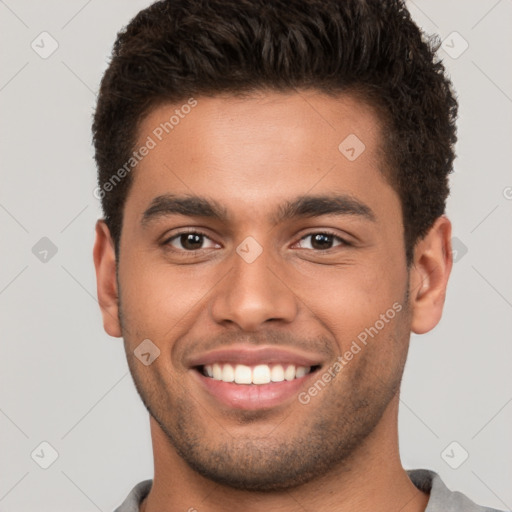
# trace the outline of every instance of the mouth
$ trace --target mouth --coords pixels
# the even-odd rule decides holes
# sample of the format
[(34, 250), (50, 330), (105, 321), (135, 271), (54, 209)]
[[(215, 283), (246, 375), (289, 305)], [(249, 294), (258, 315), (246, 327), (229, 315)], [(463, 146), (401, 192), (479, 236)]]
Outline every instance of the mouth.
[(193, 377), (205, 395), (206, 399), (216, 407), (220, 406), (232, 409), (253, 410), (261, 410), (292, 404), (294, 399), (322, 367), (322, 360), (310, 354), (276, 347), (257, 347), (238, 346), (214, 351), (191, 358), (188, 365)]
[(293, 364), (261, 364), (250, 366), (242, 364), (218, 363), (203, 365), (195, 367), (203, 376), (218, 381), (240, 385), (254, 385), (259, 386), (271, 383), (277, 383), (299, 379), (319, 369), (321, 365), (305, 366), (301, 366)]
[(193, 376), (198, 382), (208, 401), (212, 400), (215, 408), (220, 406), (240, 410), (267, 410), (279, 407), (290, 406), (295, 402), (301, 390), (307, 387), (320, 368), (321, 365), (305, 366), (274, 364), (260, 364), (253, 366), (239, 364), (235, 365), (228, 363), (214, 363), (193, 368)]

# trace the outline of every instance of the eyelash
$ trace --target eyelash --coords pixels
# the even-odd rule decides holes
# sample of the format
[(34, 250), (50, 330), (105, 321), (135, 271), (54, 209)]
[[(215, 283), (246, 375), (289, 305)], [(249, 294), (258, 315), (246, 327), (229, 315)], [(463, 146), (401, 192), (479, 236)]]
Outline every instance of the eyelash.
[[(320, 230), (311, 232), (305, 235), (300, 238), (299, 242), (307, 238), (315, 235), (320, 234), (331, 236), (341, 242), (340, 246), (351, 246), (354, 245), (334, 233), (328, 230)], [(198, 235), (208, 239), (212, 241), (209, 236), (205, 233), (195, 230), (197, 231), (183, 231), (175, 234), (171, 237), (166, 239), (163, 243), (164, 246), (170, 246), (170, 242), (176, 239), (179, 239), (180, 236), (190, 234)], [(203, 249), (189, 250), (172, 248), (171, 250), (178, 252), (187, 253), (192, 255), (201, 251), (207, 250), (209, 248)], [(323, 250), (309, 249), (305, 249), (321, 253), (327, 253), (332, 250), (338, 246)]]

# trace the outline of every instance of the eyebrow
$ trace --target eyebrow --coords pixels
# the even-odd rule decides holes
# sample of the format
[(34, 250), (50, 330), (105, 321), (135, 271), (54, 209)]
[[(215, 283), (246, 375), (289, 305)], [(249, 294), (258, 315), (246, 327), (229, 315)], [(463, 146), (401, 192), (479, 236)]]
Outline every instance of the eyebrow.
[[(279, 205), (270, 220), (275, 224), (294, 218), (303, 218), (327, 215), (343, 215), (356, 216), (376, 223), (376, 215), (369, 206), (349, 195), (305, 195)], [(226, 208), (216, 201), (208, 198), (194, 195), (179, 196), (171, 194), (166, 194), (154, 198), (142, 216), (141, 224), (145, 226), (152, 221), (162, 217), (178, 214), (182, 216), (211, 218), (225, 223), (229, 221), (230, 217)]]

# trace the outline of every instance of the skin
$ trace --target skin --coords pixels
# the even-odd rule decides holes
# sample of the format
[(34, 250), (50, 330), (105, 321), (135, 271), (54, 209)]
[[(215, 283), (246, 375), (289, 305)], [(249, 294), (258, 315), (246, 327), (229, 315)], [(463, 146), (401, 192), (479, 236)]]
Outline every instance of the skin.
[[(397, 424), (400, 385), (411, 333), (424, 334), (436, 326), (441, 317), (452, 262), (450, 221), (442, 215), (415, 248), (412, 267), (406, 265), (400, 199), (383, 176), (384, 163), (380, 147), (382, 127), (375, 111), (349, 94), (331, 98), (314, 91), (286, 93), (260, 93), (242, 98), (233, 96), (199, 97), (197, 106), (137, 165), (125, 206), (119, 262), (105, 221), (97, 221), (94, 254), (99, 298), (105, 330), (110, 336), (123, 337), (128, 360), (136, 387), (149, 412), (154, 456), (154, 484), (141, 509), (146, 512), (247, 510), (252, 511), (340, 510), (422, 512), (429, 498), (410, 482), (399, 460)], [(195, 371), (186, 365), (191, 354), (236, 343), (306, 349), (322, 359), (321, 376), (361, 333), (397, 303), (403, 307), (306, 406), (295, 396), (276, 407), (253, 411), (236, 410), (218, 403), (198, 385)], [(278, 205), (302, 195), (348, 195), (372, 209), (374, 221), (355, 214), (293, 217), (275, 224), (272, 219)], [(197, 195), (219, 202), (230, 216), (225, 220), (176, 214), (160, 215), (143, 224), (142, 219), (154, 198), (163, 194)], [(141, 122), (138, 148), (160, 123), (168, 119), (179, 105), (161, 105)], [(355, 161), (348, 161), (337, 146), (353, 132), (367, 147)], [(160, 349), (160, 357), (146, 367), (132, 353), (143, 339), (149, 339)], [(263, 248), (260, 257), (248, 264), (235, 250), (250, 235)], [(206, 233), (194, 250), (173, 236), (185, 230)], [(312, 235), (333, 232), (326, 249), (315, 244)]]

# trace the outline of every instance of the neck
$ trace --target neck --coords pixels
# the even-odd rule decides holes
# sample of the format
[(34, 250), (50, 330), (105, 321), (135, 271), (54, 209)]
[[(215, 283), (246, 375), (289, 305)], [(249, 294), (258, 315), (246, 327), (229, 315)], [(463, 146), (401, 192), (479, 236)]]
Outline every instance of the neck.
[(154, 458), (154, 477), (151, 491), (140, 508), (140, 512), (166, 512), (207, 510), (211, 512), (240, 509), (249, 512), (268, 510), (279, 512), (288, 512), (300, 510), (330, 510), (335, 511), (356, 510), (363, 512), (378, 510), (385, 512), (424, 512), (428, 501), (428, 495), (418, 490), (410, 480), (400, 462), (398, 446), (398, 395), (389, 405), (377, 427), (341, 468), (333, 468), (331, 472), (303, 485), (289, 490), (264, 493), (244, 491), (220, 485), (203, 477), (190, 468), (178, 455), (154, 419), (150, 419)]

